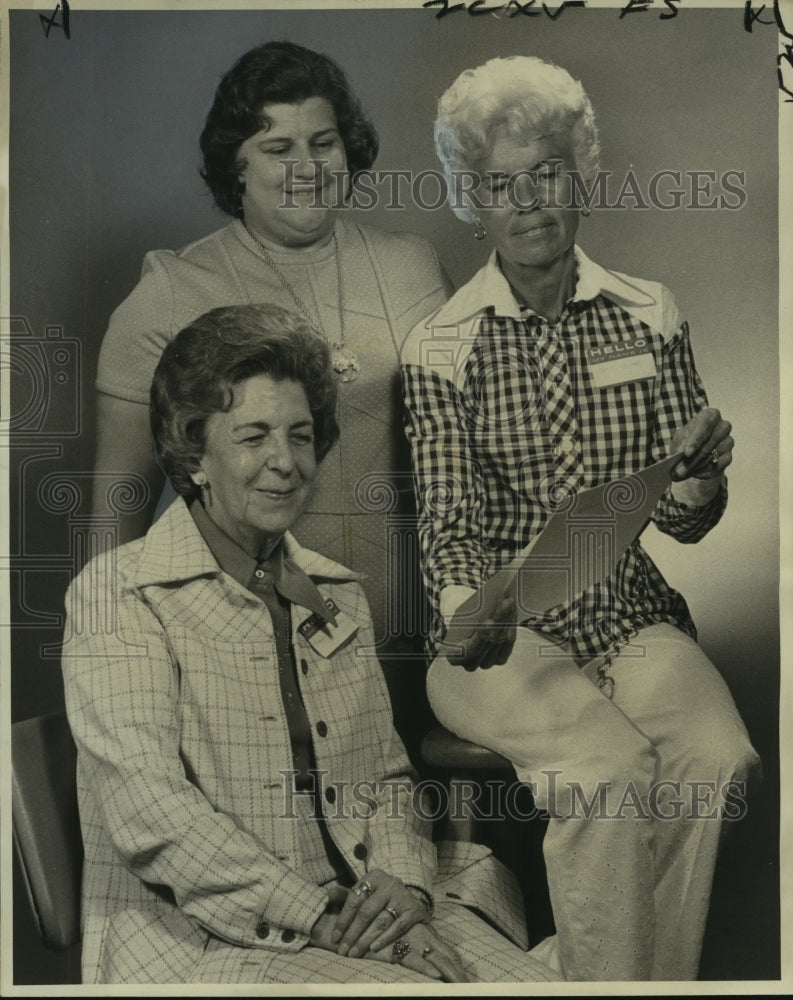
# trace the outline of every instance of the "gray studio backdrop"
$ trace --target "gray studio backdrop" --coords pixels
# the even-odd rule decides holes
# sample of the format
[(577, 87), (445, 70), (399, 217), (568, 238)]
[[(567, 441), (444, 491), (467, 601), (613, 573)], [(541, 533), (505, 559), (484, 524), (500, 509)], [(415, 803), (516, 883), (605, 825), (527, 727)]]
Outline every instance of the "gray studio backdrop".
[[(766, 805), (773, 826), (778, 672), (778, 469), (777, 126), (776, 31), (759, 25), (745, 32), (742, 10), (689, 10), (683, 1), (675, 18), (661, 19), (663, 5), (620, 18), (618, 10), (565, 9), (557, 18), (451, 15), (440, 20), (423, 9), (278, 12), (96, 12), (72, 10), (69, 39), (56, 27), (46, 36), (37, 11), (10, 12), (11, 125), (10, 142), (11, 307), (17, 340), (38, 355), (45, 378), (43, 397), (34, 372), (16, 370), (13, 403), (17, 431), (11, 464), (13, 677), (12, 718), (24, 718), (63, 705), (58, 660), (41, 648), (61, 639), (63, 595), (71, 574), (74, 520), (85, 511), (83, 500), (58, 496), (57, 482), (65, 474), (86, 491), (93, 450), (93, 382), (98, 350), (110, 313), (137, 281), (143, 254), (152, 248), (177, 248), (225, 224), (199, 177), (198, 137), (218, 79), (239, 55), (261, 41), (286, 38), (325, 52), (342, 65), (381, 134), (378, 168), (419, 171), (437, 166), (431, 142), (436, 99), (461, 70), (496, 55), (535, 54), (557, 61), (582, 80), (600, 117), (604, 165), (619, 179), (631, 168), (644, 182), (659, 170), (715, 172), (715, 196), (726, 171), (743, 171), (745, 203), (737, 210), (646, 208), (595, 212), (581, 225), (580, 242), (589, 255), (607, 266), (668, 284), (691, 326), (695, 356), (712, 402), (734, 423), (735, 461), (729, 472), (730, 505), (720, 526), (696, 547), (682, 547), (649, 530), (644, 541), (671, 582), (687, 595), (705, 650), (723, 671), (767, 766)], [(419, 232), (431, 241), (456, 285), (468, 279), (490, 251), (446, 208), (423, 210), (409, 200), (403, 211), (379, 207), (360, 215), (370, 224)], [(33, 942), (18, 947), (18, 962), (46, 977)]]

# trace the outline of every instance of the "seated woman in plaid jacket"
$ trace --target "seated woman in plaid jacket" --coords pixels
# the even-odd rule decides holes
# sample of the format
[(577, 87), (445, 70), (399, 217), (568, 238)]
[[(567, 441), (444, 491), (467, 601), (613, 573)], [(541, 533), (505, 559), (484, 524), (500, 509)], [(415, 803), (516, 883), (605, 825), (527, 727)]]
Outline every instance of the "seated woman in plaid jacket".
[[(730, 425), (708, 403), (692, 357), (687, 326), (664, 286), (609, 271), (589, 259), (575, 243), (585, 195), (593, 190), (598, 168), (598, 138), (592, 107), (580, 84), (564, 70), (534, 57), (495, 59), (461, 74), (440, 100), (434, 135), (455, 211), (495, 244), (487, 264), (443, 306), (415, 328), (403, 350), (403, 382), (418, 497), (425, 578), (435, 613), (435, 649), (440, 653), (428, 672), (429, 699), (438, 718), (455, 733), (505, 754), (551, 817), (544, 845), (560, 965), (567, 980), (695, 979), (723, 814), (740, 810), (746, 779), (759, 764), (724, 681), (699, 648), (686, 601), (665, 580), (637, 541), (625, 551), (611, 574), (593, 574), (586, 551), (572, 558), (569, 600), (538, 614), (505, 599), (462, 646), (439, 642), (459, 606), (539, 535), (551, 514), (580, 490), (623, 478), (678, 452), (683, 456), (652, 517), (657, 527), (682, 542), (696, 542), (719, 521), (727, 499), (725, 475), (734, 448)], [(703, 786), (711, 790), (706, 809), (696, 799)]]
[(425, 806), (414, 797), (414, 774), (392, 723), (388, 694), (377, 659), (369, 609), (355, 573), (299, 545), (288, 531), (310, 495), (317, 466), (337, 439), (336, 389), (328, 345), (302, 318), (273, 305), (217, 308), (193, 321), (165, 349), (154, 376), (150, 419), (159, 458), (180, 495), (144, 537), (90, 562), (70, 588), (64, 678), (68, 716), (78, 748), (78, 789), (85, 855), (83, 882), (83, 978), (86, 983), (429, 983), (435, 980), (546, 981), (559, 976), (529, 954), (518, 888), (486, 849), (464, 843), (436, 853)]

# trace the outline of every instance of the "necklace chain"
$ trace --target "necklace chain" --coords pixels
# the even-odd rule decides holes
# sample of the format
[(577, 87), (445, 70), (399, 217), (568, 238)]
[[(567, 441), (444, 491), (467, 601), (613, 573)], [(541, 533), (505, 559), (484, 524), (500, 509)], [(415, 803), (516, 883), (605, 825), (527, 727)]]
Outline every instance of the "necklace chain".
[(337, 279), (340, 337), (338, 341), (331, 340), (318, 318), (297, 293), (289, 280), (276, 263), (268, 249), (264, 246), (247, 225), (243, 223), (248, 234), (258, 248), (262, 256), (302, 314), (314, 328), (323, 333), (331, 348), (333, 368), (343, 382), (355, 380), (358, 376), (360, 369), (356, 355), (346, 350), (345, 339), (345, 302), (339, 248), (335, 228), (332, 232)]

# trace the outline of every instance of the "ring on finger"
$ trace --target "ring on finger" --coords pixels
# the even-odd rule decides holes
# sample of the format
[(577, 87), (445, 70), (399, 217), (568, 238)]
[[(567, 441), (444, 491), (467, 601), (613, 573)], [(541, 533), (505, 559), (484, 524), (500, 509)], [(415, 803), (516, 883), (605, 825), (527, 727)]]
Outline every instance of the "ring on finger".
[(395, 907), (389, 905), (389, 906), (384, 907), (385, 911), (389, 913), (393, 918), (394, 920), (398, 920), (399, 914)]
[(368, 880), (363, 880), (359, 885), (356, 892), (362, 892), (368, 896), (375, 890), (371, 884)]
[(422, 958), (425, 959), (433, 950), (434, 949), (430, 946), (425, 946), (422, 951)]
[(393, 957), (397, 962), (401, 962), (403, 958), (407, 956), (411, 949), (411, 946), (409, 942), (403, 939), (399, 939), (393, 943), (392, 950)]
[(718, 465), (720, 457), (718, 452), (716, 448), (711, 450), (710, 455), (711, 464), (714, 466)]

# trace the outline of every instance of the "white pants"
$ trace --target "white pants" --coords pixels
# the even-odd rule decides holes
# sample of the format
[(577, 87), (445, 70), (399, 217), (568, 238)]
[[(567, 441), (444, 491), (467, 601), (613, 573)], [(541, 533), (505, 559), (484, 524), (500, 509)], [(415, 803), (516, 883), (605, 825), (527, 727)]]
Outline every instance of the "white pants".
[(520, 627), (513, 653), (505, 665), (469, 672), (438, 657), (428, 671), (428, 698), (440, 722), (455, 733), (501, 753), (513, 762), (518, 779), (532, 784), (536, 806), (551, 813), (544, 848), (550, 894), (557, 930), (558, 958), (566, 980), (696, 980), (722, 821), (743, 815), (747, 780), (759, 777), (759, 762), (724, 681), (693, 640), (670, 625), (645, 628), (606, 671), (614, 683), (611, 699), (595, 683), (598, 660), (582, 668), (534, 632)]

